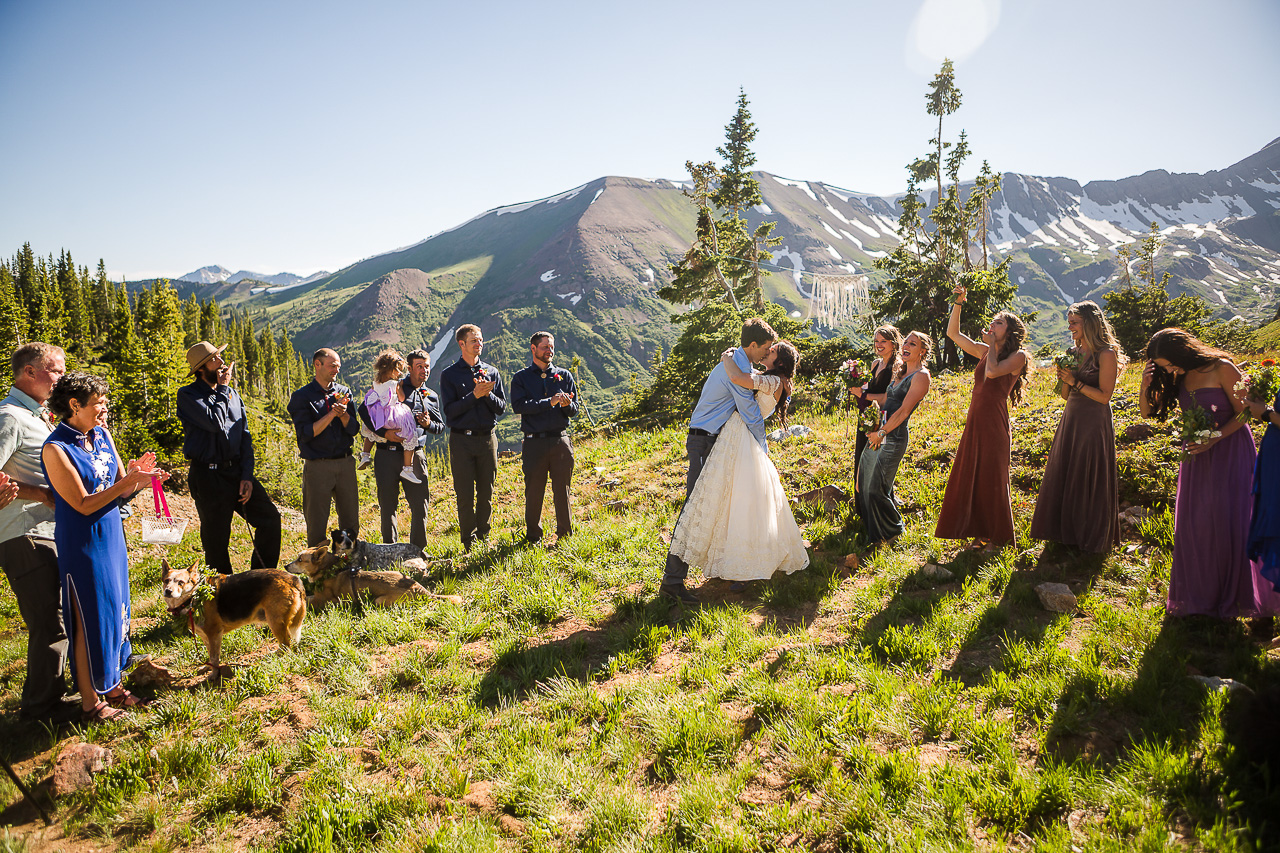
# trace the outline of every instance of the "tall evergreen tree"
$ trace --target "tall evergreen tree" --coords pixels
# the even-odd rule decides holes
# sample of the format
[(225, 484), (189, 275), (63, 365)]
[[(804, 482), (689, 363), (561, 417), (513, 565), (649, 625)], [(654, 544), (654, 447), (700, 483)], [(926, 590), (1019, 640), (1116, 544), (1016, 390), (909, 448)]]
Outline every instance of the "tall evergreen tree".
[[(990, 198), (1000, 189), (999, 176), (985, 163), (966, 200), (960, 190), (960, 171), (971, 150), (963, 130), (955, 144), (944, 140), (942, 119), (958, 110), (962, 100), (951, 61), (946, 60), (928, 88), (926, 111), (938, 117), (937, 135), (929, 141), (931, 152), (907, 165), (908, 183), (901, 205), (898, 230), (901, 242), (888, 256), (875, 260), (876, 267), (888, 272), (888, 279), (870, 295), (876, 312), (905, 329), (920, 329), (944, 344), (944, 362), (949, 365), (959, 364), (959, 355), (952, 343), (944, 338), (953, 288), (963, 284), (968, 290), (965, 332), (975, 335), (991, 314), (1010, 306), (1017, 289), (1008, 278), (1009, 258), (990, 267), (986, 236)], [(927, 182), (935, 183), (937, 196), (931, 211), (920, 189)], [(972, 256), (976, 234), (981, 231), (981, 267), (975, 267)]]

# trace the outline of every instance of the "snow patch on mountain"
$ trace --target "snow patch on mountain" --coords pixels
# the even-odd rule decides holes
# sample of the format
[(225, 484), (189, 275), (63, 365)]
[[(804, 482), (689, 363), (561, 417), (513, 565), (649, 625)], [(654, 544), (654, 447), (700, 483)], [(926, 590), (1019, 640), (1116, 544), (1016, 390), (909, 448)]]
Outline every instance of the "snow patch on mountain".
[(777, 266), (780, 259), (785, 258), (790, 262), (794, 270), (793, 275), (795, 286), (803, 293), (801, 286), (801, 274), (805, 268), (802, 256), (797, 252), (790, 252), (785, 244), (782, 248), (771, 253), (772, 260)]
[(542, 282), (547, 283), (559, 277), (555, 274), (555, 270), (551, 269), (541, 274), (540, 279)]
[(870, 239), (877, 239), (881, 236), (880, 232), (873, 229), (860, 221), (856, 219), (849, 223), (851, 226), (859, 229), (865, 233)]
[(445, 332), (434, 346), (430, 354), (430, 364), (438, 364), (448, 345), (454, 341), (456, 327), (452, 327)]
[(810, 189), (806, 182), (798, 181), (794, 181), (775, 176), (770, 176), (778, 183), (783, 185), (800, 189), (814, 201), (819, 201), (814, 192)]

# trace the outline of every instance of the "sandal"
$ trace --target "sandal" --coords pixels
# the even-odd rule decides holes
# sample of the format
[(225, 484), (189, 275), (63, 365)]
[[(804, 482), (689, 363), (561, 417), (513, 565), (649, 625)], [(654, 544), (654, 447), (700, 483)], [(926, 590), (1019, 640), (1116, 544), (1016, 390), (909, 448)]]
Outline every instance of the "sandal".
[(128, 718), (131, 714), (125, 709), (112, 707), (106, 700), (100, 700), (92, 709), (82, 710), (81, 721), (85, 723), (93, 724), (116, 721)]
[(147, 700), (144, 700), (127, 690), (122, 688), (120, 693), (114, 694), (105, 694), (104, 699), (107, 704), (116, 709), (131, 709), (144, 708), (148, 704)]

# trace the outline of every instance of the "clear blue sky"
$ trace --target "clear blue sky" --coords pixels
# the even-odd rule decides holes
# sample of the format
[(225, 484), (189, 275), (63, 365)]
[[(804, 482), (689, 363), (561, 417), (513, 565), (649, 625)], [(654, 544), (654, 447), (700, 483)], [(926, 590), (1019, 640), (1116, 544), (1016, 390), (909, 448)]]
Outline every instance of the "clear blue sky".
[(429, 236), (493, 207), (552, 195), (600, 176), (683, 177), (685, 161), (711, 159), (743, 86), (758, 126), (758, 167), (779, 175), (885, 194), (902, 189), (905, 162), (922, 153), (934, 127), (923, 108), (925, 90), (943, 52), (955, 59), (965, 105), (948, 122), (950, 136), (965, 127), (976, 155), (1001, 170), (1088, 180), (1119, 178), (1156, 168), (1193, 172), (1225, 168), (1280, 135), (1280, 3), (1275, 0), (1003, 0), (867, 0), (572, 2), (365, 2), (0, 0), (0, 252), (9, 257), (27, 240), (39, 254), (69, 249), (80, 265), (105, 260), (114, 277), (174, 276), (214, 263), (266, 273), (331, 270)]

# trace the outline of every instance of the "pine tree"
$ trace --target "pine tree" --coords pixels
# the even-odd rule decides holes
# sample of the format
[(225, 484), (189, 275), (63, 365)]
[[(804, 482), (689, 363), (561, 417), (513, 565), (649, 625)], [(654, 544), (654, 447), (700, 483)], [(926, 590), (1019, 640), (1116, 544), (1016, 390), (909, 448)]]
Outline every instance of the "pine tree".
[[(11, 352), (18, 346), (26, 342), (26, 319), (15, 288), (14, 278), (8, 265), (0, 261), (0, 351)], [(7, 374), (7, 368), (0, 361), (0, 370)]]
[(717, 149), (723, 164), (686, 162), (693, 188), (683, 191), (697, 209), (694, 241), (684, 258), (672, 267), (673, 281), (659, 290), (659, 296), (671, 302), (691, 306), (671, 319), (685, 327), (680, 338), (660, 367), (648, 392), (633, 401), (639, 409), (685, 404), (698, 393), (699, 386), (727, 346), (737, 346), (740, 324), (750, 316), (763, 316), (781, 336), (794, 337), (804, 327), (789, 318), (783, 308), (764, 301), (760, 263), (770, 258), (767, 247), (780, 241), (770, 236), (775, 223), (766, 221), (752, 231), (744, 213), (761, 202), (759, 184), (751, 170), (757, 160), (751, 148), (758, 132), (749, 111), (745, 92), (740, 91), (735, 114), (725, 129), (725, 144)]
[[(927, 114), (938, 116), (937, 135), (929, 141), (931, 152), (907, 165), (908, 185), (901, 203), (898, 232), (902, 242), (887, 256), (876, 260), (876, 268), (888, 271), (888, 279), (870, 295), (876, 312), (907, 330), (919, 330), (944, 343), (944, 364), (957, 365), (960, 357), (952, 343), (944, 338), (953, 289), (960, 284), (968, 288), (966, 331), (974, 335), (990, 315), (1011, 305), (1017, 287), (1008, 280), (1009, 258), (991, 267), (987, 245), (989, 200), (1000, 188), (999, 176), (985, 163), (966, 200), (961, 195), (959, 173), (971, 150), (964, 130), (955, 144), (943, 140), (943, 119), (957, 110), (962, 102), (951, 61), (945, 60), (926, 97)], [(937, 195), (932, 211), (920, 192), (924, 182), (935, 183)], [(972, 257), (976, 233), (981, 231), (982, 267), (975, 268)], [(928, 225), (923, 215), (928, 210)]]

